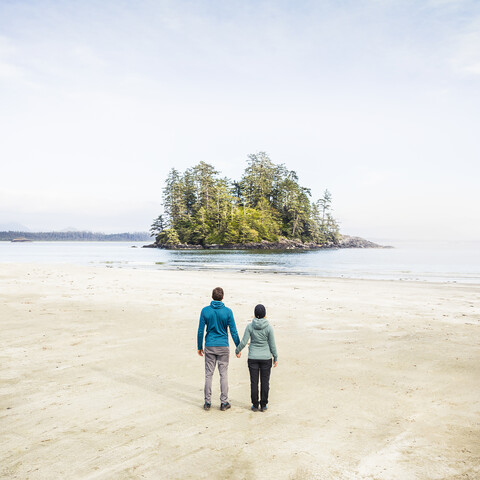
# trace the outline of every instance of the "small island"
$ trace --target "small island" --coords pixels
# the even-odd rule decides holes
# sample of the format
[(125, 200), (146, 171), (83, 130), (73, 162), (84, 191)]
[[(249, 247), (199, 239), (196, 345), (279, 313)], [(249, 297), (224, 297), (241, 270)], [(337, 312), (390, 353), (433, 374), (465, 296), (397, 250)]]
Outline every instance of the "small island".
[(163, 189), (163, 199), (164, 213), (158, 216), (153, 223), (150, 231), (155, 240), (149, 247), (171, 249), (238, 249), (261, 250), (308, 250), (330, 248), (382, 248), (381, 246), (358, 237), (345, 236), (340, 233), (338, 223), (332, 214), (332, 197), (329, 191), (325, 190), (322, 198), (312, 201), (310, 189), (300, 185), (297, 173), (284, 165), (273, 163), (265, 152), (248, 155), (247, 166), (240, 180), (234, 181), (220, 176), (215, 167), (203, 161), (182, 173), (173, 168), (169, 173)]

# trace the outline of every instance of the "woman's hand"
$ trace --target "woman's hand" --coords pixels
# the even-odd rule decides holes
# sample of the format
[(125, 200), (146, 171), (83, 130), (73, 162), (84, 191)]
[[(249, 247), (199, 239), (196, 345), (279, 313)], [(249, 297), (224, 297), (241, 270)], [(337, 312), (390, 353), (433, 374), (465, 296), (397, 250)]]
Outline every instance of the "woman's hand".
[(278, 361), (274, 361), (274, 365), (273, 363), (274, 368), (278, 366)]
[(240, 352), (236, 354), (237, 358), (240, 358), (241, 356), (241, 352)]

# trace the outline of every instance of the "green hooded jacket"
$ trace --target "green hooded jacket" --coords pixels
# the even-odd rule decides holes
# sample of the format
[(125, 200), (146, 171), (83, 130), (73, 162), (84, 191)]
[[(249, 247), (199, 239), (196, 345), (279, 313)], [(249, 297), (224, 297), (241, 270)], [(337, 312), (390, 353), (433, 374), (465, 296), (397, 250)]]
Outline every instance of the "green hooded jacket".
[(245, 332), (242, 339), (235, 351), (236, 355), (245, 347), (249, 339), (250, 339), (248, 359), (264, 360), (268, 360), (272, 358), (277, 362), (278, 356), (275, 341), (273, 328), (265, 317), (260, 319), (254, 318), (251, 323), (247, 325)]

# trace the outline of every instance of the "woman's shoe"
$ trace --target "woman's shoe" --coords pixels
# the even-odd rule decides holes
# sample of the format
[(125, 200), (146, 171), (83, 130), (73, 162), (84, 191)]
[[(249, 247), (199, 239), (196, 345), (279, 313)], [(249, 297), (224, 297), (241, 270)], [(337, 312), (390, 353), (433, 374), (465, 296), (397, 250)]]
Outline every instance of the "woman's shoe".
[(260, 409), (261, 412), (265, 412), (267, 410), (267, 406), (261, 406)]
[(251, 408), (252, 411), (256, 412), (258, 411), (258, 407), (254, 405), (252, 405)]

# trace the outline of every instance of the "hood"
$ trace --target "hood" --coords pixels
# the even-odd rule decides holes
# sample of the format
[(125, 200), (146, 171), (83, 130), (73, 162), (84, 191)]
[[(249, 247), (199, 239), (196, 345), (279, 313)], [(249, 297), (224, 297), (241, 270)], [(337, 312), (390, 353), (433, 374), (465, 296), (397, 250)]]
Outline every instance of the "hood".
[(210, 306), (213, 308), (218, 309), (224, 307), (224, 303), (220, 301), (211, 301)]
[(259, 318), (255, 318), (252, 320), (252, 324), (255, 330), (260, 330), (266, 328), (269, 324), (267, 319), (265, 318), (257, 319)]

